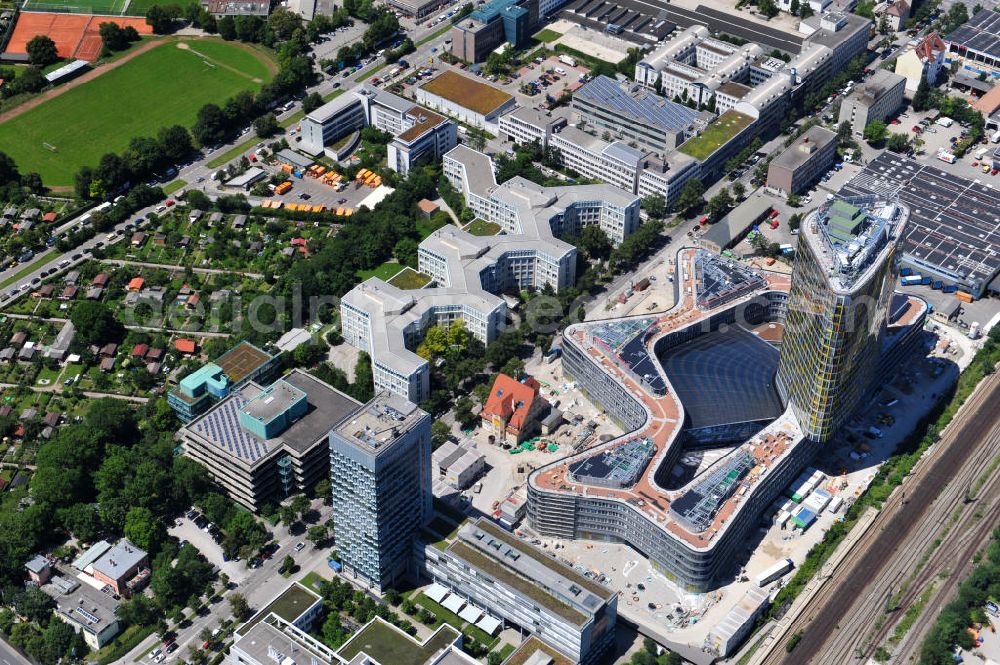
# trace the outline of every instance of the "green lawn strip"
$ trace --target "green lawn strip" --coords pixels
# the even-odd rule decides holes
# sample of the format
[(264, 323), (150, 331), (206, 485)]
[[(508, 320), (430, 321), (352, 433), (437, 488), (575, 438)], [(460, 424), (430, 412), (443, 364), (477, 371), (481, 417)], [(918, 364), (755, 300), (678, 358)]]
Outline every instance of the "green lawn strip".
[(443, 210), (429, 218), (422, 218), (416, 221), (417, 232), (423, 240), (435, 231), (450, 223), (450, 217)]
[(356, 273), (362, 281), (366, 280), (372, 277), (377, 277), (386, 281), (390, 279), (402, 270), (404, 266), (392, 261), (388, 261), (372, 269), (366, 270), (360, 270)]
[(10, 277), (0, 283), (0, 289), (4, 288), (18, 281), (41, 267), (52, 260), (53, 257), (47, 252), (34, 261)]
[(251, 148), (259, 140), (255, 138), (238, 145), (207, 162), (206, 166), (209, 168), (216, 168), (222, 166)]
[(152, 624), (144, 627), (134, 624), (127, 628), (111, 642), (89, 656), (87, 662), (95, 662), (101, 665), (107, 665), (122, 658), (139, 644), (148, 636), (155, 631), (156, 625)]
[(420, 593), (416, 599), (416, 603), (436, 616), (438, 622), (432, 627), (436, 627), (441, 623), (447, 623), (453, 627), (461, 631), (466, 622), (457, 615), (424, 594)]
[[(22, 170), (39, 172), (45, 183), (52, 186), (70, 186), (76, 173), (82, 165), (96, 164), (104, 153), (123, 151), (134, 136), (155, 136), (158, 129), (172, 124), (193, 125), (199, 108), (209, 102), (221, 103), (238, 92), (260, 86), (250, 79), (267, 70), (263, 63), (257, 64), (252, 72), (242, 73), (229, 60), (244, 66), (253, 55), (236, 46), (215, 42), (186, 39), (168, 41), (82, 85), (67, 91), (0, 125), (0, 142)], [(191, 50), (177, 48), (180, 43), (211, 51), (210, 59), (219, 63), (213, 67)], [(109, 99), (115, 100), (113, 110), (106, 105)]]
[(432, 33), (424, 37), (415, 43), (415, 46), (418, 47), (427, 43), (443, 35), (452, 27), (452, 23), (449, 21), (446, 25)]
[(563, 34), (550, 29), (546, 28), (533, 35), (533, 38), (539, 41), (547, 43), (554, 41), (561, 37)]
[(188, 184), (185, 180), (181, 179), (177, 179), (165, 185), (162, 189), (165, 194), (170, 194), (182, 188)]
[(388, 66), (388, 63), (385, 63), (368, 71), (359, 77), (355, 79), (355, 82), (358, 83), (362, 82), (370, 78), (380, 71), (384, 69)]
[(300, 580), (300, 584), (313, 591), (320, 593), (322, 583), (326, 581), (314, 571), (310, 571)]

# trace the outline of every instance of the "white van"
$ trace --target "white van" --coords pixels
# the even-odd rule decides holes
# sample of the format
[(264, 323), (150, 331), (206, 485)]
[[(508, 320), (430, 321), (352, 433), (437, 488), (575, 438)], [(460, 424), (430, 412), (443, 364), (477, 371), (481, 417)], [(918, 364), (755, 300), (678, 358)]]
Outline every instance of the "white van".
[(561, 76), (565, 75), (566, 74), (566, 70), (561, 67), (556, 67), (554, 71)]

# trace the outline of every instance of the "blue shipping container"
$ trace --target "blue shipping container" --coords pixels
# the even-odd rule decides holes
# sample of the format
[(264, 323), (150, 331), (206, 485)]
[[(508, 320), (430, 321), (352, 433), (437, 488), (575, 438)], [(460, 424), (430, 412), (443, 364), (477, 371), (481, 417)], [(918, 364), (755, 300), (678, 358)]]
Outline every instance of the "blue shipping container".
[(937, 290), (942, 288), (943, 284), (943, 282), (939, 280), (938, 281), (934, 281), (931, 286), (933, 287), (931, 288)]
[(953, 293), (957, 291), (957, 286), (953, 285), (945, 285), (942, 289), (943, 293)]
[(927, 285), (931, 283), (931, 279), (929, 276), (925, 276), (921, 279), (920, 284), (923, 285)]
[(910, 268), (904, 267), (900, 269), (900, 275), (905, 277), (911, 275), (913, 271)]
[(328, 560), (328, 564), (331, 569), (338, 573), (342, 572), (342, 565), (340, 562), (330, 559), (332, 560)]

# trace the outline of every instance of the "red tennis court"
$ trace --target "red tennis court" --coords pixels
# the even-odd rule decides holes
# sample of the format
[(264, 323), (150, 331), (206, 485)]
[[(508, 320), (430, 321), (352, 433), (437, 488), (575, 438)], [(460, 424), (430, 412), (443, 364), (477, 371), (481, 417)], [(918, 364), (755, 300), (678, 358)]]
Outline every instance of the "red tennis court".
[(104, 22), (114, 22), (123, 27), (130, 25), (143, 35), (152, 34), (152, 30), (143, 17), (123, 17), (101, 16), (40, 12), (21, 12), (6, 50), (9, 53), (26, 53), (26, 44), (36, 35), (45, 34), (52, 38), (56, 45), (59, 57), (74, 58), (92, 61), (98, 58), (101, 48), (101, 40), (99, 34), (99, 25)]

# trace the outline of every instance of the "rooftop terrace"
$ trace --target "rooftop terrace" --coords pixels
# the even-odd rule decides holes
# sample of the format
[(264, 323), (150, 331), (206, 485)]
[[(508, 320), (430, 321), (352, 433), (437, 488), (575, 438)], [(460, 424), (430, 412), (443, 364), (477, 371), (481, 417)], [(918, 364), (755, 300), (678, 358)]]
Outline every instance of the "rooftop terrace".
[(425, 641), (421, 642), (377, 617), (361, 629), (337, 651), (337, 655), (349, 662), (362, 652), (382, 665), (424, 665), (433, 655), (454, 643), (461, 635), (458, 631), (447, 624), (443, 624)]
[(726, 112), (707, 125), (702, 133), (693, 137), (681, 145), (678, 150), (702, 162), (748, 127), (755, 120), (750, 116), (731, 110)]

